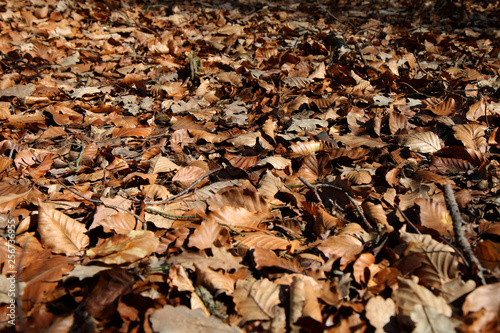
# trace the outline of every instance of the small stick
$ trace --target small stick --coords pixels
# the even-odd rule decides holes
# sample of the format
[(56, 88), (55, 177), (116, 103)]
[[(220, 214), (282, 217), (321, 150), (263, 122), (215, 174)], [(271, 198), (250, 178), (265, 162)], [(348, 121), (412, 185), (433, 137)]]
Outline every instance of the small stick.
[(303, 182), (305, 186), (309, 188), (315, 194), (316, 198), (324, 210), (325, 208), (325, 207), (316, 187), (308, 182), (306, 179), (301, 176), (297, 177)]
[(368, 63), (364, 56), (364, 54), (361, 48), (357, 42), (355, 45), (356, 49), (360, 55), (363, 62), (365, 66), (366, 67), (374, 71), (378, 74), (382, 73), (381, 72), (380, 70), (376, 68), (369, 64)]
[(363, 221), (366, 227), (371, 228), (370, 224), (364, 215), (361, 209), (357, 203), (346, 191), (346, 190), (341, 187), (329, 184), (319, 184), (316, 186), (311, 185), (310, 183), (301, 176), (297, 177), (309, 188), (314, 191), (321, 204), (323, 205), (322, 201), (317, 191), (317, 187), (326, 187), (335, 189), (340, 191), (344, 193), (353, 204), (357, 210)]
[(400, 208), (398, 204), (394, 204), (395, 207), (399, 212), (407, 223), (408, 224), (413, 228), (416, 233), (421, 234), (421, 233), (416, 227), (408, 218), (404, 213), (401, 208)]
[(143, 230), (147, 230), (147, 225), (146, 221), (136, 214), (128, 210), (118, 206), (107, 204), (100, 200), (89, 199), (81, 194), (78, 193), (69, 187), (67, 186), (58, 179), (57, 180), (61, 185), (74, 194), (90, 202), (104, 205), (105, 207), (123, 211), (128, 213), (132, 215), (143, 224)]
[(483, 274), (485, 270), (477, 258), (472, 251), (471, 246), (464, 234), (463, 225), (466, 224), (460, 214), (459, 208), (454, 195), (452, 188), (450, 184), (445, 184), (443, 187), (443, 191), (447, 207), (450, 212), (452, 219), (454, 232), (455, 236), (455, 240), (457, 247), (461, 249), (463, 253), (467, 264), (471, 270), (474, 266), (477, 267), (477, 274), (482, 284), (486, 286), (486, 281)]
[(185, 189), (177, 194), (170, 197), (164, 200), (160, 201), (155, 201), (147, 202), (144, 204), (149, 205), (164, 204), (169, 202), (180, 197), (188, 192), (195, 186), (205, 178), (221, 170), (223, 168), (219, 168), (212, 170), (203, 175)]

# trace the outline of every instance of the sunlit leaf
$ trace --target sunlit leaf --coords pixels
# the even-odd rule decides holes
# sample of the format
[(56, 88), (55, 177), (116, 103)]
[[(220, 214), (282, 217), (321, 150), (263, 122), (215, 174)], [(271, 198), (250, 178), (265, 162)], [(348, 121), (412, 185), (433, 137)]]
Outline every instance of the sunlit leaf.
[(413, 151), (423, 153), (432, 153), (441, 149), (442, 147), (442, 142), (440, 138), (433, 132), (417, 132), (412, 134), (402, 135), (398, 137), (398, 141), (401, 145), (409, 147)]
[(78, 222), (61, 212), (51, 207), (49, 204), (40, 202), (39, 203), (38, 233), (39, 231), (41, 239), (43, 245), (50, 249), (55, 253), (63, 253), (70, 256), (73, 255), (82, 255), (84, 248), (89, 245), (89, 237), (85, 234), (87, 230), (83, 224)]

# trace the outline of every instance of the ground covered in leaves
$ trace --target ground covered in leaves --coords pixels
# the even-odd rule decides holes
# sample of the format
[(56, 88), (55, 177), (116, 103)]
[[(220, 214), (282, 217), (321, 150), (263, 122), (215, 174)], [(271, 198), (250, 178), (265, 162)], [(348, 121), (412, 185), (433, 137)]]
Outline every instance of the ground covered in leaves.
[[(251, 1), (105, 1), (0, 1), (0, 224), (5, 236), (0, 239), (0, 324), (3, 331), (48, 332), (436, 332), (498, 332), (500, 277), (500, 132), (499, 2), (441, 1), (440, 12), (426, 1), (349, 1), (279, 2)], [(7, 322), (11, 303), (17, 304), (15, 326)], [(455, 197), (464, 224), (450, 207)], [(15, 283), (8, 279), (16, 271)]]

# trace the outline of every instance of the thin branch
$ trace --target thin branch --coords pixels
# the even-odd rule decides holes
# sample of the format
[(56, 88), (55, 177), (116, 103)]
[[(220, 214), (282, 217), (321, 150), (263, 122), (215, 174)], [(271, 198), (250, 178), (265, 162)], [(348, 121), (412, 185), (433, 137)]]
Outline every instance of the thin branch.
[(395, 207), (399, 212), (407, 223), (408, 224), (413, 228), (416, 233), (421, 234), (421, 233), (416, 227), (408, 218), (404, 213), (399, 206), (400, 205), (394, 204)]
[(306, 179), (301, 176), (297, 177), (303, 182), (305, 186), (309, 188), (314, 193), (316, 198), (324, 210), (325, 208), (325, 207), (321, 198), (318, 192), (318, 191), (317, 187), (309, 183)]
[(188, 192), (195, 186), (205, 178), (221, 170), (223, 168), (219, 168), (212, 170), (203, 175), (185, 189), (177, 194), (166, 199), (161, 201), (155, 201), (147, 202), (144, 204), (148, 205), (151, 205), (164, 204), (169, 202), (180, 197)]
[(329, 184), (319, 184), (315, 186), (311, 185), (307, 180), (300, 176), (298, 177), (309, 189), (313, 190), (322, 205), (323, 205), (323, 203), (317, 191), (317, 188), (321, 187), (325, 187), (332, 188), (336, 190), (338, 190), (344, 193), (355, 207), (367, 228), (371, 228), (370, 224), (363, 213), (362, 209), (359, 206), (355, 200), (348, 194), (346, 190), (341, 187)]
[(326, 187), (335, 189), (343, 192), (355, 207), (367, 228), (371, 228), (372, 227), (371, 225), (366, 218), (362, 210), (354, 199), (348, 194), (346, 190), (341, 187), (330, 184), (321, 184), (317, 186), (320, 187)]
[(482, 284), (485, 285), (486, 283), (483, 273), (485, 270), (475, 255), (473, 254), (471, 246), (464, 233), (463, 227), (466, 223), (461, 216), (458, 205), (455, 198), (452, 188), (450, 184), (445, 184), (443, 187), (443, 191), (447, 207), (450, 212), (452, 218), (453, 226), (455, 237), (455, 241), (458, 248), (462, 250), (467, 264), (471, 270), (475, 267), (477, 268), (477, 274)]
[(374, 71), (378, 74), (382, 73), (381, 72), (380, 70), (374, 67), (368, 63), (364, 56), (364, 54), (361, 48), (357, 42), (355, 45), (356, 49), (360, 55), (363, 62), (365, 66), (366, 67)]
[(143, 229), (147, 231), (147, 225), (146, 221), (136, 214), (128, 210), (118, 206), (107, 204), (100, 200), (98, 200), (90, 199), (75, 191), (69, 187), (67, 186), (58, 179), (57, 180), (61, 185), (74, 194), (90, 202), (104, 205), (105, 207), (123, 211), (128, 213), (132, 215), (143, 224)]

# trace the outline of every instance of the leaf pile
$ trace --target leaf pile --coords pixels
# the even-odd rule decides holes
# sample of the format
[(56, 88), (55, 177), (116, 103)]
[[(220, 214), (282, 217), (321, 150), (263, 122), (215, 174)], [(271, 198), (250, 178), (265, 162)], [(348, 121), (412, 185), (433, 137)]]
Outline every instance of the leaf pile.
[[(205, 331), (222, 332), (285, 331), (334, 332), (451, 332), (494, 332), (499, 330), (500, 191), (500, 61), (498, 3), (462, 1), (450, 7), (452, 12), (438, 17), (431, 10), (417, 16), (412, 1), (319, 1), (311, 2), (203, 1), (169, 2), (8, 0), (0, 5), (0, 123), (0, 211), (3, 231), (11, 218), (16, 222), (18, 320), (15, 328), (2, 321), (4, 331), (49, 332), (184, 332)], [(485, 272), (486, 285), (481, 285), (477, 267), (468, 267), (460, 248), (454, 245), (455, 229), (441, 188), (451, 184), (465, 220), (465, 234)], [(1, 319), (8, 314), (7, 256), (1, 255)], [(7, 239), (0, 238), (1, 254), (7, 253)]]

